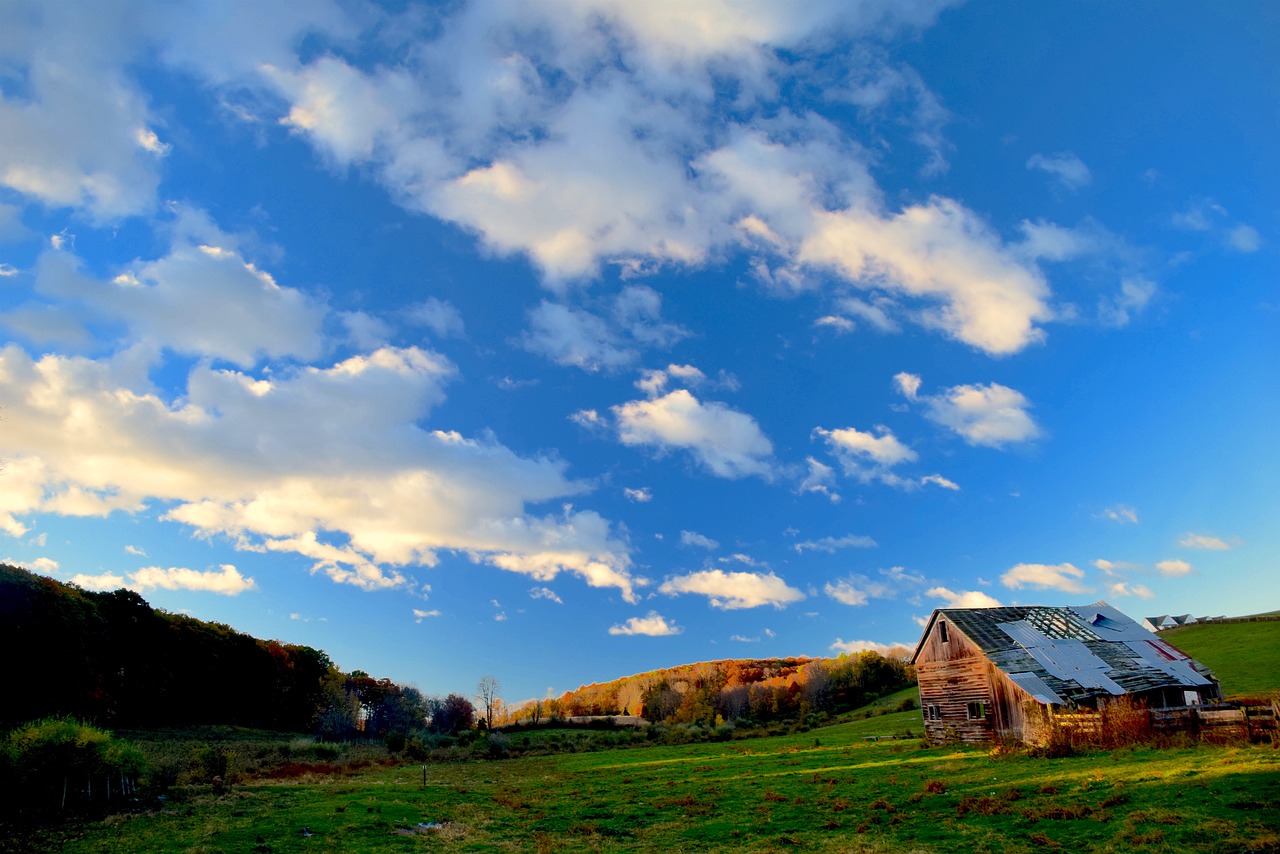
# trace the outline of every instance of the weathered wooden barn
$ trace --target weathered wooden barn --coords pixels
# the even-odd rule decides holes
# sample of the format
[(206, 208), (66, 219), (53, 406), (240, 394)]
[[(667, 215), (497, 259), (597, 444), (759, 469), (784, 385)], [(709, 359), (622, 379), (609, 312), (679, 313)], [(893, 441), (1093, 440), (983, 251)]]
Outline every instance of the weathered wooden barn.
[(1065, 607), (1032, 606), (934, 610), (913, 656), (927, 737), (934, 742), (1039, 741), (1053, 714), (1079, 709), (1099, 709), (1113, 699), (1127, 695), (1152, 708), (1183, 707), (1221, 700), (1221, 689), (1210, 671), (1103, 601), (1092, 605)]

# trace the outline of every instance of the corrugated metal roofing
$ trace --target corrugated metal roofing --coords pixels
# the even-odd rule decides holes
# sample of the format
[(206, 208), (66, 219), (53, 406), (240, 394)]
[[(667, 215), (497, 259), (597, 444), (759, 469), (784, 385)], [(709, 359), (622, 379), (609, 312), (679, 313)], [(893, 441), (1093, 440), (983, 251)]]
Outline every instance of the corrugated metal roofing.
[(1169, 688), (1200, 687), (1214, 684), (1207, 670), (1105, 602), (1076, 607), (1021, 606), (979, 609), (943, 609), (938, 613), (973, 641), (1009, 678), (1041, 702), (1060, 704), (1082, 702), (1096, 697)]

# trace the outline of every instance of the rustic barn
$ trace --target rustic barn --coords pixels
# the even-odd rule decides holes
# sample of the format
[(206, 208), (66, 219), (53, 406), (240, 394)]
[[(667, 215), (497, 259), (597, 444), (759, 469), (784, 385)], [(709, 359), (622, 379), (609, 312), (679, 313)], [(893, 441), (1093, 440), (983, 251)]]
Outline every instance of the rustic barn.
[(1100, 708), (1115, 698), (1129, 696), (1152, 708), (1184, 707), (1221, 700), (1221, 690), (1212, 673), (1111, 606), (1103, 602), (1086, 606), (1060, 607), (1034, 606), (934, 610), (913, 656), (927, 737), (934, 742), (1039, 741), (1046, 723), (1058, 712)]

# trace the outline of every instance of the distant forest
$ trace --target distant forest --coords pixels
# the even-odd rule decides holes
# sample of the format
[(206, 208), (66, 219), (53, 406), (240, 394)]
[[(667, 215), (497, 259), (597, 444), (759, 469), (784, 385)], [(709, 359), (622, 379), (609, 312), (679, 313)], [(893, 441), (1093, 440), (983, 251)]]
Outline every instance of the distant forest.
[(345, 739), (360, 733), (367, 737), (420, 728), (428, 721), (436, 731), (452, 732), (472, 726), (475, 708), (465, 697), (426, 698), (419, 691), (357, 671), (342, 673), (325, 652), (306, 646), (258, 639), (223, 625), (156, 610), (134, 591), (94, 592), (0, 563), (0, 645), (11, 690), (9, 700), (0, 706), (0, 729), (48, 716), (69, 716), (116, 729), (171, 727), (214, 724), (314, 733), (324, 738)]
[(831, 659), (795, 658), (720, 660), (663, 669), (579, 688), (554, 699), (530, 701), (506, 710), (494, 720), (503, 725), (526, 725), (580, 716), (637, 715), (655, 723), (716, 725), (725, 722), (767, 723), (849, 711), (914, 682), (914, 671), (906, 662), (904, 656), (883, 656), (873, 650)]

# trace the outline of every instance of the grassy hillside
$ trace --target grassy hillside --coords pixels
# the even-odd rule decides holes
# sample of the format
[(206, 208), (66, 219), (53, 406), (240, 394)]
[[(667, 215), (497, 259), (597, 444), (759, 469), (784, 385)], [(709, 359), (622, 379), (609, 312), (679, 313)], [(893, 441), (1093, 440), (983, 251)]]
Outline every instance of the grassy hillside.
[(223, 792), (195, 788), (154, 811), (85, 826), (61, 848), (69, 854), (102, 851), (300, 852), (511, 851), (847, 851), (1130, 852), (1280, 850), (1280, 752), (1268, 746), (1137, 749), (1051, 760), (952, 747), (922, 749), (918, 740), (867, 740), (922, 726), (918, 712), (898, 712), (779, 738), (432, 765), (421, 765), (366, 769), (353, 775), (255, 782)]
[(1220, 682), (1227, 697), (1251, 697), (1280, 696), (1280, 621), (1247, 623), (1211, 623), (1195, 624), (1161, 632), (1160, 637), (1213, 670)]

